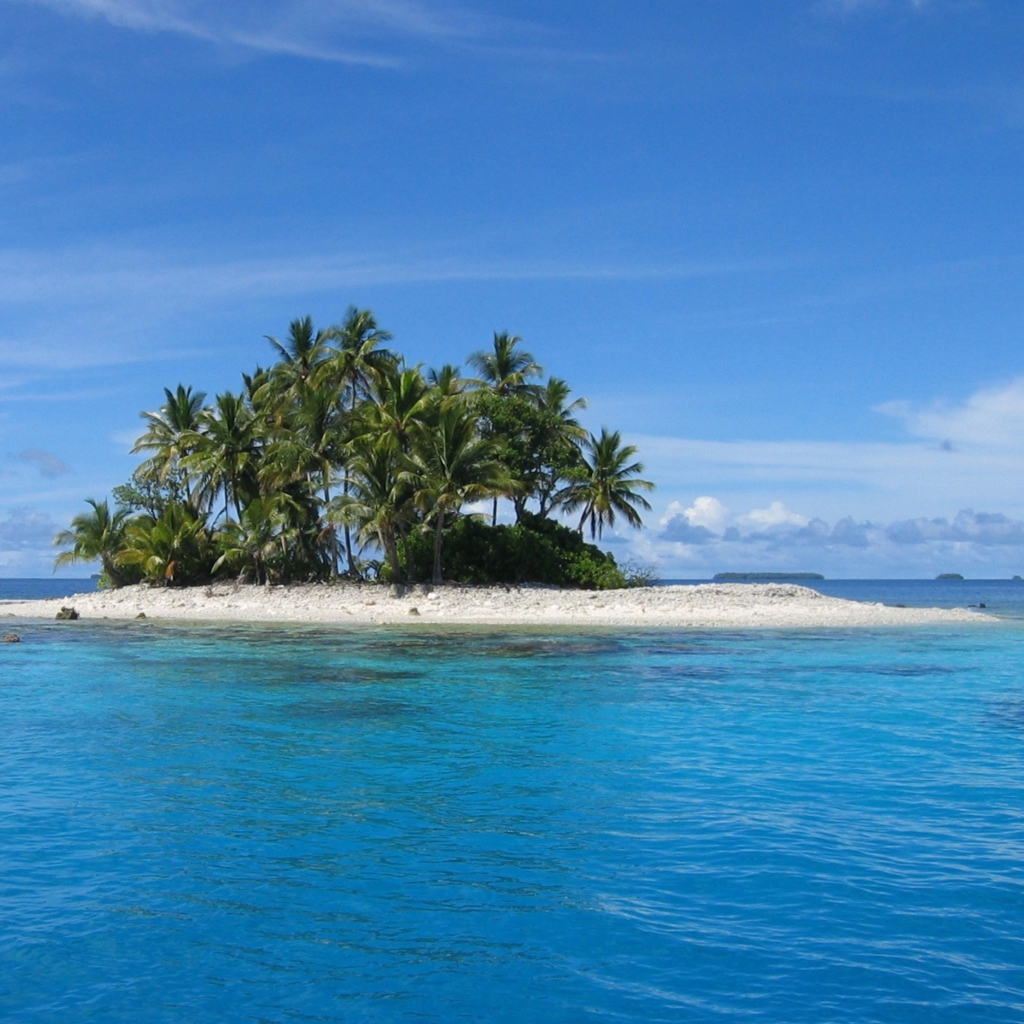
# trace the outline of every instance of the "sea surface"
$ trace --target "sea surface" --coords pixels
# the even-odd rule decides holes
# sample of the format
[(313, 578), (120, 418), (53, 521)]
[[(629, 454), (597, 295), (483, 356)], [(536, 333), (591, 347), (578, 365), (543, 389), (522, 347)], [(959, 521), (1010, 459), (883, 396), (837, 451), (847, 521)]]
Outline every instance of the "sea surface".
[[(832, 580), (795, 580), (787, 582), (813, 589), (825, 595), (852, 600), (876, 602), (894, 606), (916, 607), (973, 608), (984, 607), (988, 613), (999, 617), (1024, 619), (1024, 580), (993, 579), (938, 580), (932, 579), (836, 579)], [(663, 580), (658, 585), (711, 583), (711, 580)]]
[(94, 592), (97, 588), (97, 580), (90, 578), (83, 579), (73, 578), (0, 578), (0, 600), (19, 600), (54, 599), (72, 596), (76, 594)]
[(4, 1022), (672, 1022), (1007, 1022), (1024, 1020), (1024, 625), (1011, 618), (994, 625), (845, 630), (600, 632), (179, 626), (75, 622), (17, 623), (22, 642), (0, 647), (0, 1010)]

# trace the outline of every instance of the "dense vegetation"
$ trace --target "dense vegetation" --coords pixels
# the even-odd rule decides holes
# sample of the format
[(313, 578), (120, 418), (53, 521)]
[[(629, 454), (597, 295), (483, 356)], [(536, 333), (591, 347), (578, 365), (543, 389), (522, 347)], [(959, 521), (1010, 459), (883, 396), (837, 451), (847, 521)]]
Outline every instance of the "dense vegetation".
[[(147, 427), (133, 450), (146, 456), (128, 483), (113, 490), (113, 501), (95, 501), (58, 536), (58, 563), (99, 560), (109, 586), (138, 582), (183, 585), (231, 576), (256, 582), (375, 578), (385, 581), (543, 582), (605, 589), (630, 582), (610, 556), (582, 539), (585, 527), (595, 540), (620, 517), (636, 528), (648, 504), (640, 492), (651, 489), (633, 446), (623, 445), (618, 432), (587, 433), (574, 416), (585, 404), (558, 378), (541, 379), (542, 369), (515, 336), (495, 334), (492, 347), (469, 357), (474, 378), (449, 365), (425, 372), (385, 346), (390, 340), (369, 311), (351, 308), (342, 324), (317, 332), (309, 318), (294, 321), (284, 342), (269, 338), (277, 361), (243, 377), (243, 388), (207, 403), (205, 394), (179, 384), (157, 412), (142, 413)], [(497, 525), (498, 498), (512, 502), (516, 525)], [(489, 517), (465, 515), (467, 504), (491, 502)], [(573, 518), (575, 531), (552, 519), (556, 514)]]

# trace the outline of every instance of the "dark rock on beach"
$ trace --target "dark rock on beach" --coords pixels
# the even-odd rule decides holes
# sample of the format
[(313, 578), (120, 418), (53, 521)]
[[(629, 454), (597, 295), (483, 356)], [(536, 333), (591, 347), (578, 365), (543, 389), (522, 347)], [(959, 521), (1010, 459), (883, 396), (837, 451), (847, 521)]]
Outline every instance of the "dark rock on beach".
[(80, 616), (76, 609), (72, 607), (62, 607), (57, 613), (55, 617), (58, 620), (77, 620)]

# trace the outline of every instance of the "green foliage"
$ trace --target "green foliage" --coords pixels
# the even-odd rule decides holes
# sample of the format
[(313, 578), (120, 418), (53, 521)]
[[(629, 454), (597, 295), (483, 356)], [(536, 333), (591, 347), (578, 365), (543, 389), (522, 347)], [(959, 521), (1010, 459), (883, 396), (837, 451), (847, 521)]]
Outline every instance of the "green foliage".
[(506, 466), (511, 484), (507, 493), (516, 508), (517, 519), (521, 519), (529, 499), (536, 499), (543, 517), (557, 504), (556, 496), (562, 484), (570, 480), (581, 464), (578, 442), (585, 433), (565, 411), (544, 406), (537, 401), (535, 395), (516, 393), (504, 396), (488, 391), (477, 396), (476, 411), (480, 417), (483, 436), (493, 441), (496, 458)]
[[(284, 341), (269, 338), (275, 363), (243, 377), (243, 388), (206, 402), (206, 395), (183, 385), (166, 390), (159, 410), (141, 414), (146, 425), (133, 450), (146, 456), (129, 481), (113, 490), (115, 506), (95, 501), (58, 538), (58, 563), (100, 560), (104, 581), (114, 586), (145, 580), (154, 585), (186, 585), (229, 574), (261, 582), (323, 579), (376, 577), (399, 581), (542, 582), (602, 589), (644, 582), (644, 573), (623, 574), (611, 556), (582, 541), (584, 524), (597, 536), (618, 517), (637, 527), (650, 483), (637, 477), (643, 468), (617, 433), (588, 434), (573, 416), (586, 405), (558, 378), (541, 381), (542, 368), (514, 335), (495, 334), (492, 346), (469, 357), (476, 379), (449, 365), (426, 374), (383, 346), (390, 338), (368, 311), (352, 307), (339, 325), (318, 330), (309, 317), (294, 320)], [(464, 505), (489, 499), (494, 521), (502, 496), (515, 505), (516, 526), (491, 527), (461, 514)], [(576, 532), (547, 519), (552, 513), (583, 509)]]
[(213, 573), (225, 565), (241, 576), (249, 575), (257, 583), (269, 584), (272, 578), (281, 578), (288, 570), (288, 552), (295, 539), (295, 528), (290, 521), (290, 503), (284, 495), (276, 495), (271, 498), (253, 500), (243, 512), (240, 523), (228, 520), (215, 538), (220, 554), (212, 568)]
[(601, 538), (605, 526), (613, 526), (617, 515), (621, 515), (631, 527), (638, 528), (643, 524), (637, 508), (648, 510), (652, 507), (636, 490), (652, 491), (655, 484), (638, 477), (645, 467), (639, 461), (629, 462), (639, 452), (634, 445), (622, 445), (619, 431), (610, 432), (604, 427), (599, 437), (591, 435), (584, 442), (580, 469), (572, 475), (576, 478), (569, 488), (563, 502), (566, 511), (571, 512), (582, 507), (583, 511), (578, 528), (580, 532), (589, 521), (591, 538)]
[(658, 571), (656, 565), (629, 558), (620, 567), (625, 579), (625, 587), (632, 588), (652, 586), (658, 580)]
[(135, 518), (127, 524), (125, 543), (117, 558), (118, 565), (137, 568), (144, 580), (159, 585), (185, 585), (208, 579), (212, 573), (216, 552), (204, 519), (198, 516), (187, 506), (180, 504), (170, 504), (159, 518), (143, 515)]
[(170, 504), (187, 504), (189, 500), (189, 492), (186, 474), (179, 466), (169, 467), (164, 475), (160, 476), (145, 472), (144, 466), (137, 468), (129, 482), (112, 488), (112, 496), (117, 507), (128, 513), (142, 513), (158, 519)]
[(59, 554), (55, 560), (55, 568), (75, 562), (87, 562), (97, 560), (101, 562), (104, 576), (114, 587), (137, 581), (136, 574), (122, 565), (120, 556), (124, 546), (129, 520), (126, 512), (121, 509), (110, 510), (108, 502), (86, 499), (91, 511), (77, 515), (72, 520), (70, 529), (60, 532), (55, 539), (55, 545), (69, 549)]
[[(618, 567), (613, 556), (584, 541), (580, 534), (552, 520), (525, 513), (521, 522), (513, 525), (490, 526), (476, 517), (463, 517), (454, 522), (444, 534), (443, 556), (447, 580), (475, 584), (495, 583), (516, 584), (530, 582), (593, 589), (615, 589), (627, 586), (627, 580)], [(432, 536), (424, 531), (411, 538), (410, 549), (417, 573), (422, 577), (428, 574), (433, 556)]]

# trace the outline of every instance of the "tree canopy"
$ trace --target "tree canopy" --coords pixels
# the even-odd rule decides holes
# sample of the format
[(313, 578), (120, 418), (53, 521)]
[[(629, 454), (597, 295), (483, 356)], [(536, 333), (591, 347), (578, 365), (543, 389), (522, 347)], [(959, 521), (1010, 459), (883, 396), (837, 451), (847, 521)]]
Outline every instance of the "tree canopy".
[[(627, 581), (611, 556), (582, 540), (585, 527), (596, 540), (618, 520), (638, 528), (650, 489), (635, 449), (607, 428), (592, 436), (576, 419), (586, 405), (561, 378), (543, 379), (543, 369), (517, 336), (496, 332), (491, 347), (470, 355), (471, 377), (451, 364), (432, 370), (406, 363), (370, 311), (350, 307), (340, 324), (317, 330), (310, 316), (293, 320), (283, 341), (267, 335), (275, 362), (242, 375), (242, 387), (214, 397), (182, 384), (166, 389), (160, 409), (141, 413), (145, 427), (133, 450), (145, 456), (129, 481), (113, 490), (114, 503), (93, 500), (56, 539), (59, 564), (100, 560), (108, 586), (141, 581), (180, 586), (228, 576), (263, 583), (348, 578), (410, 583), (427, 575), (437, 584), (448, 574), (469, 582), (534, 580), (588, 586), (617, 586)], [(515, 526), (496, 524), (499, 498), (511, 502)], [(580, 516), (573, 531), (557, 521), (562, 516)], [(491, 501), (490, 525), (476, 509)]]

